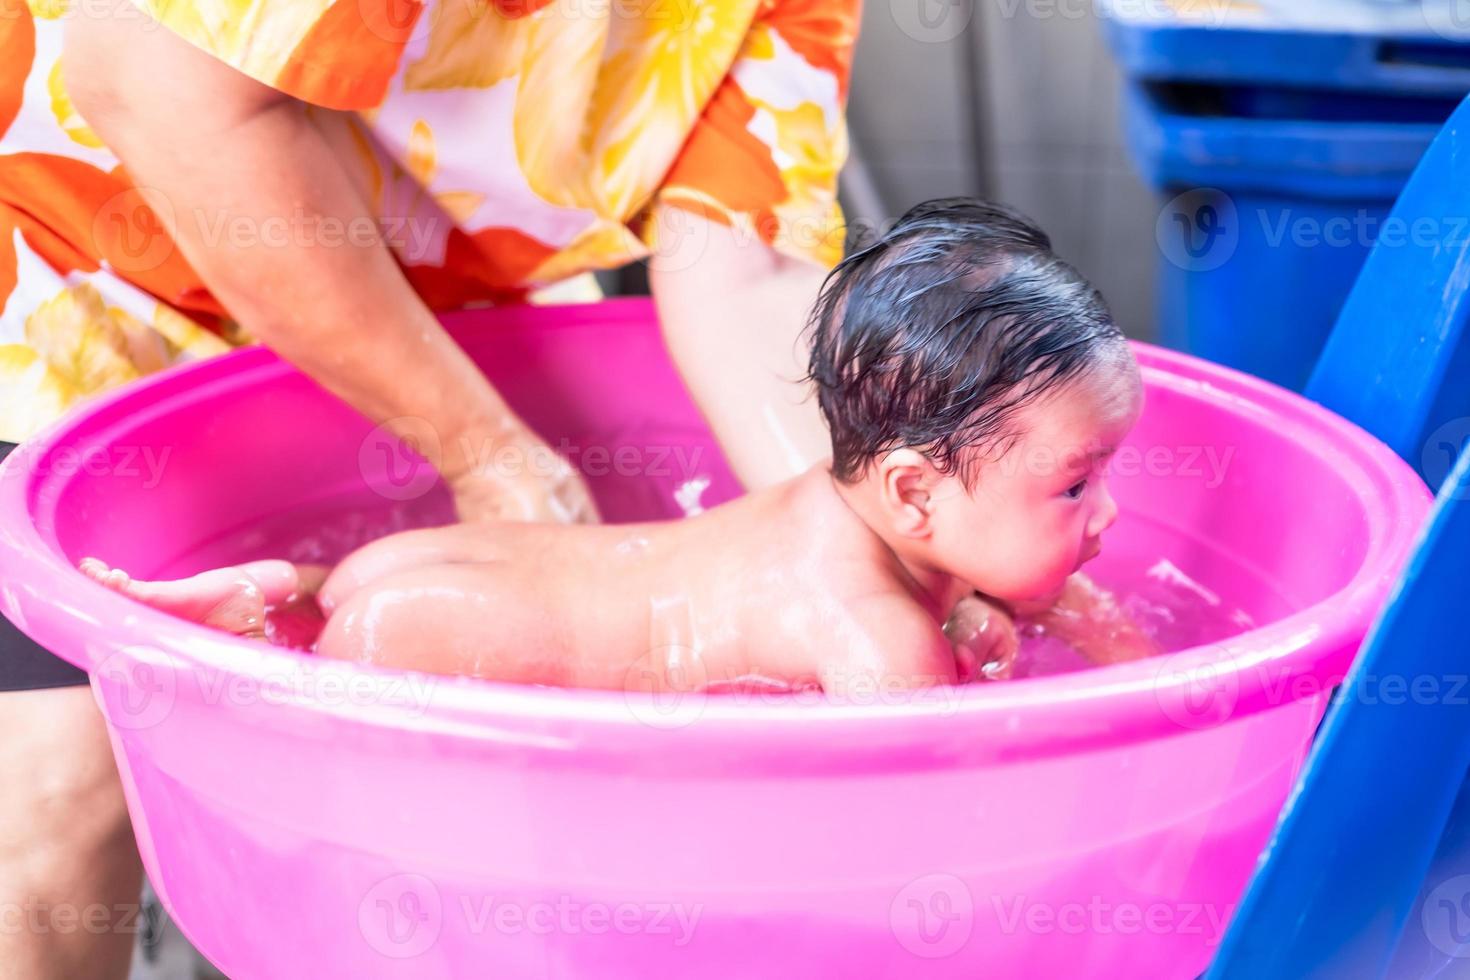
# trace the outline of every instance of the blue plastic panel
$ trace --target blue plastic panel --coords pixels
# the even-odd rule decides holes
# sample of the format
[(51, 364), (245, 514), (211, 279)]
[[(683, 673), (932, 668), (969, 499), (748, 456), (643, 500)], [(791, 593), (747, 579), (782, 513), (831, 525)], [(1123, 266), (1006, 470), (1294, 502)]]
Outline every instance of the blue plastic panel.
[(1138, 78), (1243, 81), (1421, 94), (1462, 95), (1470, 91), (1470, 9), (1460, 0), (1319, 0), (1258, 0), (1249, 3), (1220, 0), (1099, 0), (1109, 42), (1125, 73)]

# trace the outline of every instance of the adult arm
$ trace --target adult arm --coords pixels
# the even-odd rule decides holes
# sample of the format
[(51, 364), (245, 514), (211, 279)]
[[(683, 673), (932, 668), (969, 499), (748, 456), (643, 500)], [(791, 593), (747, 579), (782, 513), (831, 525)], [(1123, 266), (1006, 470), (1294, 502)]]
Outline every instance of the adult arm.
[(649, 259), (650, 282), (666, 343), (679, 370), (739, 478), (750, 489), (767, 486), (800, 473), (830, 453), (830, 443), (814, 396), (800, 382), (808, 368), (807, 350), (801, 334), (826, 272), (820, 266), (785, 256), (764, 243), (741, 235), (736, 229), (687, 211), (664, 207), (655, 216), (664, 226), (659, 239), (666, 244)]
[[(550, 520), (593, 514), (586, 488), (568, 466), (543, 479), (528, 465), (497, 473), (486, 461), (507, 459), (506, 446), (543, 459), (545, 450), (420, 301), (379, 235), (367, 202), (300, 100), (252, 79), (149, 20), (134, 8), (117, 4), (106, 15), (68, 18), (62, 64), (67, 87), (79, 112), (122, 162), (147, 202), (170, 224), (175, 243), (216, 298), (250, 333), (372, 420), (425, 448), (454, 491), (461, 517), (503, 517)], [(298, 228), (285, 242), (244, 245), (215, 242), (219, 228), (247, 226), (262, 230), (289, 217)], [(337, 228), (371, 229), (368, 239), (320, 232), (324, 221)]]

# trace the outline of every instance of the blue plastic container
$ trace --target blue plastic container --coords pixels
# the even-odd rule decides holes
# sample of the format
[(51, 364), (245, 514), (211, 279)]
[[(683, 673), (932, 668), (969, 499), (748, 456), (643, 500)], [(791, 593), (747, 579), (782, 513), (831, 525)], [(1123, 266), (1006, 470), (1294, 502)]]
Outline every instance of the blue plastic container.
[[(1372, 250), (1307, 388), (1306, 395), (1372, 433), (1417, 469), (1441, 496), (1411, 560), (1348, 674), (1214, 961), (1207, 980), (1377, 980), (1446, 980), (1470, 976), (1470, 723), (1463, 584), (1470, 575), (1470, 289), (1470, 243), (1454, 249), (1430, 243)], [(1411, 222), (1470, 214), (1470, 183), (1464, 176), (1470, 153), (1470, 103), (1468, 98), (1429, 148), (1393, 212)]]
[(1214, 20), (1186, 19), (1169, 11), (1189, 6), (1114, 0), (1103, 5), (1110, 41), (1127, 77), (1123, 115), (1134, 162), (1164, 200), (1157, 223), (1159, 328), (1162, 342), (1300, 390), (1372, 245), (1380, 239), (1416, 244), (1428, 237), (1470, 236), (1446, 221), (1418, 227), (1388, 218), (1392, 205), (1424, 151), (1470, 86), (1470, 33), (1460, 37), (1442, 29), (1449, 21), (1413, 4), (1337, 0), (1330, 5), (1236, 7), (1206, 4)]

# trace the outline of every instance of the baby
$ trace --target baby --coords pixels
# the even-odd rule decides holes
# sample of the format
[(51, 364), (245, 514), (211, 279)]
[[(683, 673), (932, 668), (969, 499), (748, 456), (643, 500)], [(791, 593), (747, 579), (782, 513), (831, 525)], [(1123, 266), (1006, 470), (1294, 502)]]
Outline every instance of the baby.
[(140, 583), (91, 559), (82, 564), (87, 574), (146, 603), (236, 632), (260, 634), (266, 604), (313, 593), (327, 619), (316, 649), (321, 656), (506, 681), (600, 688), (709, 689), (761, 687), (820, 688), (839, 696), (853, 685), (925, 686), (1006, 674), (1017, 646), (1009, 612), (1042, 610), (1095, 661), (1130, 659), (1153, 651), (1126, 623), (1101, 647), (1065, 627), (1107, 600), (1075, 572), (1096, 555), (1118, 511), (1105, 480), (1104, 464), (1140, 416), (1142, 389), (1137, 365), (1097, 291), (1052, 252), (1046, 234), (1010, 209), (969, 199), (945, 199), (912, 208), (886, 235), (848, 256), (828, 277), (812, 314), (810, 375), (831, 434), (832, 458), (797, 477), (681, 521), (625, 525), (464, 524), (395, 534), (362, 547), (329, 572), (270, 560), (211, 572), (180, 582)]

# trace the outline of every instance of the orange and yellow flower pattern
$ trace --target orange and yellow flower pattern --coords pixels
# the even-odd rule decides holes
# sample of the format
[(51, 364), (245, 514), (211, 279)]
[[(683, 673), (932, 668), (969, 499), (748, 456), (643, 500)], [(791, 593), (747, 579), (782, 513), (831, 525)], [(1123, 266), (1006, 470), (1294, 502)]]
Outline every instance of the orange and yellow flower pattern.
[[(843, 227), (835, 189), (847, 146), (843, 112), (860, 0), (134, 0), (148, 16), (236, 69), (310, 104), (364, 180), (379, 218), (426, 234), (386, 237), (414, 287), (433, 309), (510, 300), (588, 270), (618, 267), (657, 250), (655, 208), (690, 209), (791, 256), (830, 266), (840, 255)], [(159, 221), (118, 162), (75, 111), (59, 70), (62, 22), (75, 0), (0, 0), (0, 440), (20, 441), (82, 398), (186, 359), (209, 356), (247, 339), (175, 249), (139, 262), (136, 251), (159, 237)]]

